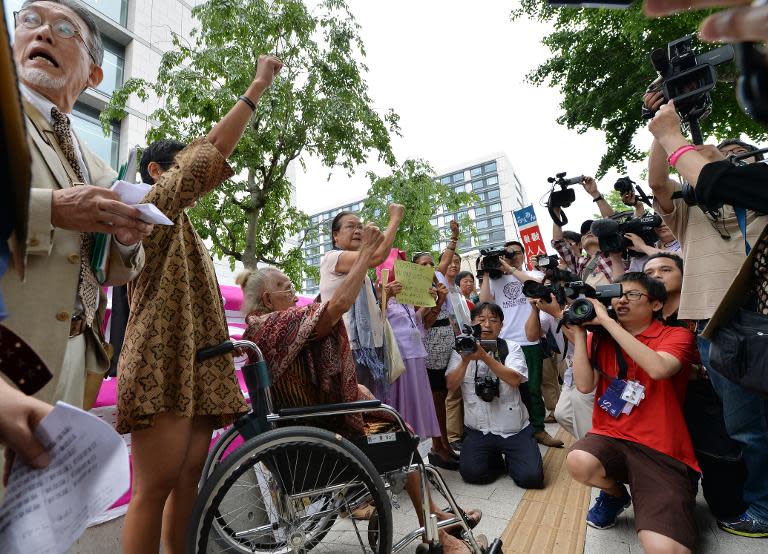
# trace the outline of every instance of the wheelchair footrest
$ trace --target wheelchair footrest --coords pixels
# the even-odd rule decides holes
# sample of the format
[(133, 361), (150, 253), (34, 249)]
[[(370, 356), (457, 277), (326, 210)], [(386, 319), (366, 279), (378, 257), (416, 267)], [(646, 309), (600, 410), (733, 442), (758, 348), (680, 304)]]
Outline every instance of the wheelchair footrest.
[(369, 458), (379, 473), (386, 473), (400, 469), (411, 464), (413, 460), (418, 459), (417, 447), (420, 439), (406, 431), (395, 431), (384, 433), (378, 433), (355, 438), (351, 441)]

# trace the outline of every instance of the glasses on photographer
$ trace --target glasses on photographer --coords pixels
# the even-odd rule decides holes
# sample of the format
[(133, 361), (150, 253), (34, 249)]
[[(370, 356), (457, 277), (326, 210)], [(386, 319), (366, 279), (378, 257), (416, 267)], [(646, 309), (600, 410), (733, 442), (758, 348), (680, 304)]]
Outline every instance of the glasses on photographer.
[[(82, 43), (93, 62), (98, 65), (96, 58), (87, 44), (81, 33), (73, 22), (67, 19), (62, 18), (52, 21), (54, 22), (47, 21), (54, 33), (58, 36), (65, 39), (76, 38)], [(43, 26), (43, 18), (37, 11), (30, 9), (25, 9), (21, 11), (14, 12), (14, 21), (16, 27), (21, 26), (33, 30)]]
[(628, 301), (633, 302), (639, 301), (643, 296), (649, 297), (649, 295), (636, 290), (631, 290), (623, 293), (619, 298), (625, 297)]

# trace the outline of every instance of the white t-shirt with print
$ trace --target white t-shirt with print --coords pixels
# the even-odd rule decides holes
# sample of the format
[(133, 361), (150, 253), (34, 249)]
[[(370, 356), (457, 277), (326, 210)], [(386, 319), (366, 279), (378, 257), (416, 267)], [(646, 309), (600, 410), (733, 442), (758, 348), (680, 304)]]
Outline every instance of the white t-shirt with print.
[[(538, 340), (534, 342), (528, 341), (525, 331), (525, 324), (531, 312), (532, 308), (522, 291), (523, 285), (517, 278), (511, 275), (504, 275), (499, 278), (490, 280), (490, 289), (495, 301), (501, 308), (504, 314), (504, 320), (500, 337), (506, 340), (515, 342), (522, 346), (538, 344)], [(526, 273), (539, 279), (544, 279), (544, 273), (537, 271), (527, 271)]]

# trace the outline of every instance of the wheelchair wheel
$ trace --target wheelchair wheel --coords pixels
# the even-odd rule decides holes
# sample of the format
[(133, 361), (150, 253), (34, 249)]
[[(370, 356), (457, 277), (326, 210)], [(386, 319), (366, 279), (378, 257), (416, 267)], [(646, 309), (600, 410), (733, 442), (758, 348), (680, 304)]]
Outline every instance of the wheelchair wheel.
[[(190, 525), (187, 551), (194, 553), (294, 553), (311, 551), (340, 553), (345, 552), (387, 553), (392, 547), (392, 523), (391, 506), (382, 480), (371, 463), (359, 449), (342, 437), (321, 429), (306, 427), (288, 427), (265, 433), (248, 441), (222, 461), (206, 481), (200, 493)], [(374, 549), (367, 545), (370, 541), (369, 522), (350, 518), (336, 519), (341, 512), (353, 513), (354, 509), (372, 503), (377, 513), (377, 529), (371, 530), (378, 535)]]
[(240, 436), (237, 428), (232, 426), (221, 436), (210, 450), (207, 457), (201, 477), (200, 488), (204, 485), (205, 481), (212, 475), (224, 458), (225, 452), (236, 439)]

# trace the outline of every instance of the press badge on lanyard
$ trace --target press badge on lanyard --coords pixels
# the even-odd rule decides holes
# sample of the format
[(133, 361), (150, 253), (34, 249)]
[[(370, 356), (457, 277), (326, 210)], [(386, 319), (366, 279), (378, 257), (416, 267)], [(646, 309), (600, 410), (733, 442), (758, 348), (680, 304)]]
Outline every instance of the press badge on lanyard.
[(636, 381), (627, 381), (623, 379), (614, 378), (604, 393), (598, 401), (599, 407), (608, 412), (612, 417), (617, 418), (623, 413), (629, 415), (634, 407), (638, 406), (641, 401), (644, 397), (644, 386)]

